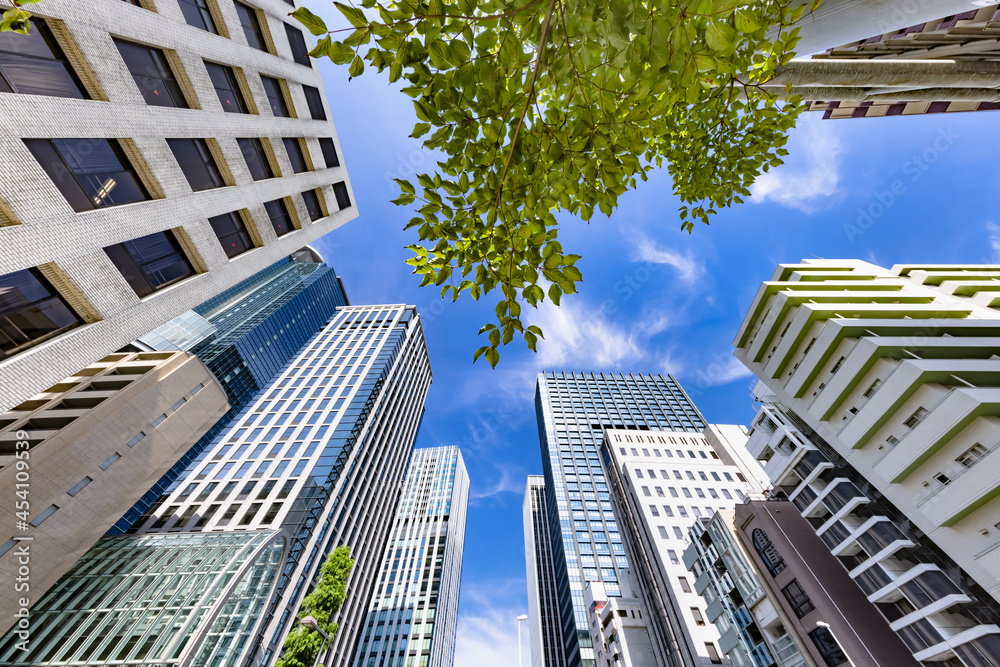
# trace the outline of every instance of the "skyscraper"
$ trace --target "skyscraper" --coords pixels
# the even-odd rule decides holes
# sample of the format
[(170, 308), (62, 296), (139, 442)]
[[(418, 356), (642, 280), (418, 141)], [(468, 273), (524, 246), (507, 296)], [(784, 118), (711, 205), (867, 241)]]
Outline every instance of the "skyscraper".
[[(183, 481), (153, 508), (134, 535), (104, 538), (94, 549), (104, 549), (101, 559), (86, 555), (79, 570), (59, 582), (31, 612), (52, 619), (57, 611), (66, 612), (49, 632), (47, 647), (27, 658), (15, 650), (16, 634), (0, 638), (0, 661), (11, 664), (55, 664), (68, 649), (77, 660), (112, 665), (135, 659), (150, 633), (159, 631), (176, 610), (153, 603), (141, 594), (144, 575), (156, 584), (161, 567), (174, 578), (166, 590), (151, 592), (156, 600), (167, 600), (179, 589), (238, 585), (221, 570), (201, 573), (202, 555), (232, 544), (233, 534), (257, 533), (260, 540), (244, 545), (242, 568), (261, 567), (260, 576), (239, 584), (246, 595), (215, 597), (207, 607), (201, 602), (187, 608), (171, 651), (148, 659), (157, 665), (201, 655), (199, 664), (270, 666), (280, 651), (303, 597), (310, 591), (326, 555), (339, 545), (349, 545), (356, 563), (348, 583), (351, 594), (333, 620), (340, 624), (326, 664), (346, 667), (367, 610), (422, 413), (431, 373), (419, 318), (411, 305), (340, 307), (330, 321), (189, 468)], [(128, 570), (126, 558), (151, 563), (151, 573), (137, 573), (120, 587), (135, 592), (110, 601), (102, 591), (85, 586), (106, 572)], [(144, 555), (146, 549), (176, 547), (193, 566), (174, 572), (167, 561)], [(262, 554), (271, 549), (280, 553), (280, 567), (271, 569)], [(109, 606), (116, 625), (114, 633), (105, 631)], [(66, 596), (75, 596), (72, 607), (62, 607)], [(101, 641), (77, 642), (79, 637), (100, 637)], [(189, 538), (178, 542), (163, 539), (173, 535)]]
[[(537, 617), (530, 619), (530, 629), (542, 628), (542, 619), (558, 619), (562, 659), (551, 655), (547, 644), (542, 645), (541, 665), (594, 666), (594, 655), (583, 583), (591, 570), (597, 570), (608, 595), (617, 596), (620, 570), (628, 567), (628, 560), (615, 517), (599, 454), (604, 431), (613, 428), (640, 432), (658, 428), (699, 434), (705, 427), (704, 419), (678, 383), (671, 376), (605, 373), (573, 373), (549, 371), (538, 375), (535, 400), (543, 465), (546, 520), (553, 553), (551, 575), (558, 597), (554, 600), (539, 587), (527, 592), (536, 602), (528, 607)], [(529, 581), (544, 582), (549, 575), (529, 575)], [(528, 568), (540, 560), (528, 557)]]
[(306, 247), (155, 329), (130, 345), (128, 349), (165, 350), (188, 350), (199, 358), (217, 378), (225, 391), (231, 407), (197, 442), (192, 442), (175, 463), (116, 523), (110, 534), (120, 534), (130, 529), (159, 497), (168, 490), (183, 472), (250, 402), (333, 316), (338, 306), (347, 305), (348, 301), (340, 279), (315, 251)]
[[(711, 517), (719, 510), (731, 509), (751, 493), (761, 493), (760, 475), (744, 474), (750, 466), (733, 464), (745, 458), (745, 431), (739, 427), (712, 425), (705, 431), (711, 438), (684, 430), (656, 429), (641, 431), (606, 429), (601, 451), (615, 512), (635, 580), (633, 587), (642, 601), (655, 660), (658, 667), (700, 667), (720, 663), (726, 647), (720, 648), (720, 632), (706, 621), (709, 614), (705, 600), (698, 595), (699, 584), (692, 579), (681, 557), (690, 544), (689, 530), (698, 519)], [(585, 582), (597, 578), (598, 571), (584, 569)], [(730, 433), (728, 438), (718, 437), (718, 433)]]
[(529, 612), (530, 662), (531, 666), (562, 667), (567, 663), (563, 648), (562, 625), (558, 612), (558, 590), (556, 584), (555, 556), (552, 544), (552, 534), (549, 528), (549, 513), (547, 509), (544, 477), (540, 475), (529, 475), (527, 481), (523, 504), (523, 526), (524, 530)]
[(454, 657), (469, 481), (459, 447), (450, 446), (414, 450), (410, 463), (392, 529), (382, 560), (378, 582), (369, 604), (363, 631), (359, 631), (353, 659), (354, 667), (366, 667), (371, 664), (406, 667), (451, 667)]
[(999, 266), (898, 265), (889, 270), (858, 260), (808, 260), (780, 266), (758, 291), (736, 337), (736, 355), (760, 380), (754, 392), (761, 406), (751, 428), (748, 449), (763, 463), (778, 496), (790, 500), (872, 603), (876, 605), (917, 660), (956, 665), (1000, 665), (1000, 506), (996, 480), (1000, 427), (998, 412), (1000, 321), (996, 309)]
[(108, 4), (102, 0), (50, 0), (33, 6), (30, 35), (0, 34), (0, 116), (9, 120), (0, 129), (4, 157), (0, 171), (0, 408), (7, 410), (356, 217), (356, 212), (318, 69), (313, 64), (302, 28), (287, 16), (295, 1), (141, 0)]

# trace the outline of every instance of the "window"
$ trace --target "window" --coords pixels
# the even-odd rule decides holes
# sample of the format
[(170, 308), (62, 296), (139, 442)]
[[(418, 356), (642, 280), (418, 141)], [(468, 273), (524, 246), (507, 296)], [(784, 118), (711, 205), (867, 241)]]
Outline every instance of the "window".
[(235, 71), (231, 67), (206, 61), (205, 65), (224, 111), (234, 113), (249, 113), (247, 105), (242, 93)]
[(333, 190), (338, 206), (338, 210), (342, 210), (350, 207), (351, 203), (347, 187), (345, 182), (340, 182), (333, 184)]
[(231, 259), (251, 249), (255, 246), (239, 213), (231, 212), (209, 218), (210, 223), (226, 254)]
[(668, 549), (667, 552), (669, 560), (673, 564), (678, 564), (680, 561), (676, 551)]
[(100, 465), (101, 470), (106, 470), (118, 460), (122, 456), (116, 452), (111, 455), (104, 461)]
[(868, 398), (876, 391), (881, 383), (881, 379), (876, 379), (868, 388), (863, 394), (863, 397)]
[(828, 628), (824, 627), (818, 627), (808, 633), (810, 638), (817, 648), (827, 667), (836, 667), (849, 661), (837, 642)]
[(192, 26), (209, 32), (215, 34), (219, 34), (217, 29), (208, 4), (208, 0), (178, 0), (181, 11), (187, 23)]
[(781, 589), (784, 596), (790, 605), (796, 616), (801, 619), (807, 614), (814, 610), (815, 608), (807, 594), (801, 587), (796, 580), (792, 580), (788, 585)]
[(651, 496), (650, 489), (646, 486), (641, 486), (644, 496)]
[(261, 80), (273, 114), (276, 117), (291, 117), (288, 105), (279, 80), (272, 77), (261, 75)]
[(771, 575), (773, 577), (785, 569), (786, 565), (782, 557), (763, 530), (758, 528), (753, 530), (752, 535), (752, 540), (755, 548)]
[(328, 168), (339, 167), (340, 165), (339, 159), (334, 142), (332, 138), (323, 137), (319, 138), (319, 142), (325, 163)]
[(924, 407), (918, 407), (916, 411), (907, 419), (904, 421), (904, 425), (911, 429), (915, 427), (927, 416), (928, 412)]
[(116, 139), (24, 139), (26, 145), (74, 210), (78, 212), (151, 199)]
[(845, 357), (841, 356), (838, 360), (834, 365), (831, 370), (831, 374), (835, 374), (839, 369), (842, 365), (845, 360)]
[(86, 99), (90, 97), (45, 22), (35, 17), (29, 20), (31, 25), (28, 34), (22, 35), (11, 32), (0, 33), (0, 92), (4, 92)]
[(314, 221), (324, 216), (320, 202), (319, 195), (316, 190), (310, 190), (301, 193), (311, 220)]
[(674, 525), (673, 530), (675, 537), (679, 540), (683, 540), (684, 538), (682, 530), (678, 527)]
[(311, 117), (316, 120), (327, 120), (321, 94), (318, 88), (312, 86), (302, 85)]
[(669, 539), (669, 535), (665, 527), (661, 526), (658, 527), (658, 528), (660, 536), (662, 539)]
[(37, 269), (31, 268), (0, 276), (0, 360), (82, 324), (82, 319), (75, 313)]
[(696, 607), (688, 608), (697, 626), (704, 626), (705, 622), (704, 618), (700, 610)]
[(164, 52), (160, 49), (119, 39), (113, 40), (134, 81), (147, 104), (157, 106), (183, 108), (190, 108)]
[(656, 517), (660, 516), (659, 510), (658, 509), (656, 505), (649, 505), (652, 516)]
[(713, 664), (721, 664), (722, 660), (720, 655), (714, 643), (706, 642), (704, 645), (710, 659)]
[(226, 185), (205, 139), (168, 139), (167, 142), (191, 187), (196, 192), (221, 187)]
[(989, 452), (984, 446), (979, 443), (975, 443), (972, 447), (956, 458), (956, 461), (968, 469), (986, 457)]
[(284, 138), (283, 143), (291, 164), (294, 173), (301, 173), (309, 170), (308, 166), (300, 139), (294, 138)]
[(58, 510), (58, 506), (53, 504), (49, 506), (29, 522), (32, 527), (37, 527)]
[(294, 61), (299, 64), (311, 67), (311, 63), (309, 55), (309, 50), (307, 46), (302, 32), (286, 23), (285, 28), (287, 37), (292, 53)]
[(291, 218), (285, 203), (282, 199), (277, 199), (269, 202), (265, 202), (264, 206), (276, 235), (280, 237), (294, 229)]
[(678, 578), (681, 589), (684, 593), (691, 593), (692, 590), (688, 581), (686, 577), (682, 576)]
[(73, 496), (77, 495), (81, 490), (89, 484), (93, 480), (89, 477), (86, 476), (78, 482), (72, 487), (67, 491), (68, 495)]
[(944, 486), (950, 484), (951, 480), (946, 474), (942, 473), (938, 473), (933, 476), (935, 480)]
[(167, 230), (142, 237), (120, 244), (103, 248), (109, 257), (139, 297), (144, 297), (194, 274), (193, 268), (181, 249), (172, 231)]
[(254, 138), (237, 139), (237, 140), (244, 157), (253, 180), (262, 180), (273, 178), (275, 174), (272, 169), (260, 139)]
[(234, 2), (237, 13), (249, 46), (265, 52), (269, 52), (267, 44), (258, 15), (256, 10), (238, 1)]

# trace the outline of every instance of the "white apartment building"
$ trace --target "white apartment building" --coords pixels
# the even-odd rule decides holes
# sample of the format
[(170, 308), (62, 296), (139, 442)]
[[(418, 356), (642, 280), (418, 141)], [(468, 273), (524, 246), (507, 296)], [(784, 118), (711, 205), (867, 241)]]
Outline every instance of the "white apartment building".
[(898, 265), (889, 270), (858, 260), (807, 260), (800, 264), (780, 265), (771, 280), (762, 283), (736, 338), (736, 355), (760, 380), (755, 392), (762, 405), (752, 427), (748, 448), (762, 463), (778, 494), (792, 501), (921, 663), (939, 665), (1000, 665), (1000, 489), (997, 485), (1000, 442), (1000, 266)]
[(621, 596), (608, 596), (602, 581), (589, 581), (584, 589), (590, 615), (590, 631), (595, 643), (595, 659), (598, 667), (618, 667), (619, 663), (633, 667), (656, 667), (657, 663), (653, 655), (653, 649), (646, 626), (642, 603), (631, 589), (629, 570), (623, 570)]
[(294, 9), (293, 0), (44, 0), (27, 8), (35, 15), (29, 35), (0, 33), (0, 149), (5, 159), (0, 164), (0, 410), (8, 409), (355, 218), (356, 209), (318, 69), (309, 56), (303, 30), (287, 14)]
[(369, 604), (363, 634), (359, 631), (353, 664), (358, 667), (374, 664), (414, 667), (451, 667), (454, 660), (469, 480), (459, 446), (414, 449), (390, 537), (382, 559), (378, 583)]
[(747, 456), (737, 447), (730, 448), (741, 429), (709, 426), (706, 430), (712, 437), (686, 431), (655, 430), (643, 431), (607, 429), (601, 452), (616, 517), (623, 536), (636, 587), (648, 616), (647, 625), (658, 667), (705, 667), (725, 661), (719, 647), (719, 631), (707, 619), (706, 604), (681, 558), (690, 541), (689, 530), (697, 519), (712, 517), (719, 509), (730, 509), (751, 493), (760, 493), (759, 472), (749, 478), (742, 470), (750, 467)]

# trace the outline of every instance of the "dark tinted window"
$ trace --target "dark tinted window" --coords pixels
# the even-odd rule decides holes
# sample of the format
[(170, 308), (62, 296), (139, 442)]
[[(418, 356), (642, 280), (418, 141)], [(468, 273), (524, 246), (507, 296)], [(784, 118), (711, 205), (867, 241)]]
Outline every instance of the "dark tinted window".
[(262, 75), (261, 78), (273, 115), (277, 117), (290, 117), (289, 110), (278, 79), (271, 77)]
[(212, 227), (224, 250), (229, 258), (233, 258), (254, 247), (246, 228), (239, 214), (232, 212), (209, 218)]
[(827, 667), (836, 667), (839, 665), (847, 663), (848, 659), (841, 649), (837, 641), (827, 627), (819, 627), (808, 633), (813, 642), (816, 646)]
[(206, 67), (224, 110), (233, 113), (248, 113), (247, 107), (238, 83), (235, 73), (231, 67), (209, 62), (205, 62)]
[(283, 142), (294, 172), (299, 173), (309, 170), (305, 159), (300, 140), (293, 138), (284, 138)]
[(333, 191), (335, 195), (338, 206), (338, 209), (344, 209), (350, 207), (351, 203), (346, 183), (342, 182), (338, 182), (333, 185)]
[(122, 151), (116, 140), (96, 139), (25, 139), (25, 143), (76, 212), (149, 199), (149, 195)]
[(82, 323), (82, 321), (58, 294), (38, 270), (31, 268), (0, 276), (0, 359), (4, 359), (20, 351)]
[(339, 158), (337, 154), (333, 138), (319, 138), (319, 142), (326, 165), (329, 168), (340, 166)]
[(322, 96), (318, 88), (310, 86), (303, 85), (303, 89), (312, 118), (318, 120), (326, 120), (326, 116), (322, 101)]
[(180, 8), (187, 23), (192, 26), (210, 32), (214, 34), (218, 34), (207, 0), (178, 0)]
[(273, 228), (277, 236), (281, 236), (293, 230), (294, 228), (285, 203), (282, 199), (279, 199), (263, 203), (267, 212)]
[(201, 139), (168, 139), (167, 142), (186, 177), (193, 191), (199, 191), (225, 186), (224, 181), (205, 140)]
[(302, 193), (302, 196), (309, 214), (311, 220), (315, 221), (323, 216), (322, 209), (320, 205), (318, 196), (316, 190), (310, 190)]
[(237, 140), (252, 176), (255, 181), (273, 178), (274, 175), (260, 140), (255, 138), (244, 138)]
[(267, 52), (267, 44), (263, 34), (257, 13), (254, 9), (240, 2), (235, 2), (235, 7), (248, 43), (252, 47)]
[(311, 67), (311, 62), (308, 53), (309, 50), (307, 46), (302, 32), (286, 23), (285, 26), (286, 33), (292, 53), (294, 61), (302, 65)]
[(114, 39), (116, 46), (141, 93), (147, 104), (158, 106), (188, 108), (187, 103), (162, 50), (160, 49), (118, 39)]
[(0, 92), (8, 92), (85, 99), (89, 96), (45, 22), (37, 18), (32, 18), (30, 30), (26, 36), (10, 32), (0, 33)]
[(194, 274), (194, 270), (170, 230), (147, 235), (134, 240), (103, 248), (138, 296), (143, 297)]
[(798, 618), (802, 618), (815, 609), (808, 596), (795, 579), (788, 584), (788, 585), (781, 589), (783, 594)]

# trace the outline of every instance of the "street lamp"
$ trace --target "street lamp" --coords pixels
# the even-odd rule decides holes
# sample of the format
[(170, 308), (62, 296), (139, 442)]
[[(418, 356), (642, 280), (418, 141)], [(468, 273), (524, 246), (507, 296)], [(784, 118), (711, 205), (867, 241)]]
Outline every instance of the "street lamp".
[(315, 659), (313, 667), (315, 667), (320, 664), (320, 660), (327, 642), (329, 642), (330, 638), (328, 634), (322, 630), (317, 621), (312, 615), (300, 619), (301, 625), (312, 630), (319, 632), (323, 638), (323, 641)]
[(847, 664), (853, 667), (855, 667), (847, 652), (834, 633), (829, 623), (822, 621), (817, 621), (816, 626), (819, 627), (826, 628), (829, 633), (838, 647), (842, 652), (847, 660)]
[(528, 615), (519, 615), (516, 620), (517, 620), (518, 636), (518, 667), (522, 667), (521, 635), (520, 628), (520, 622), (528, 620)]

